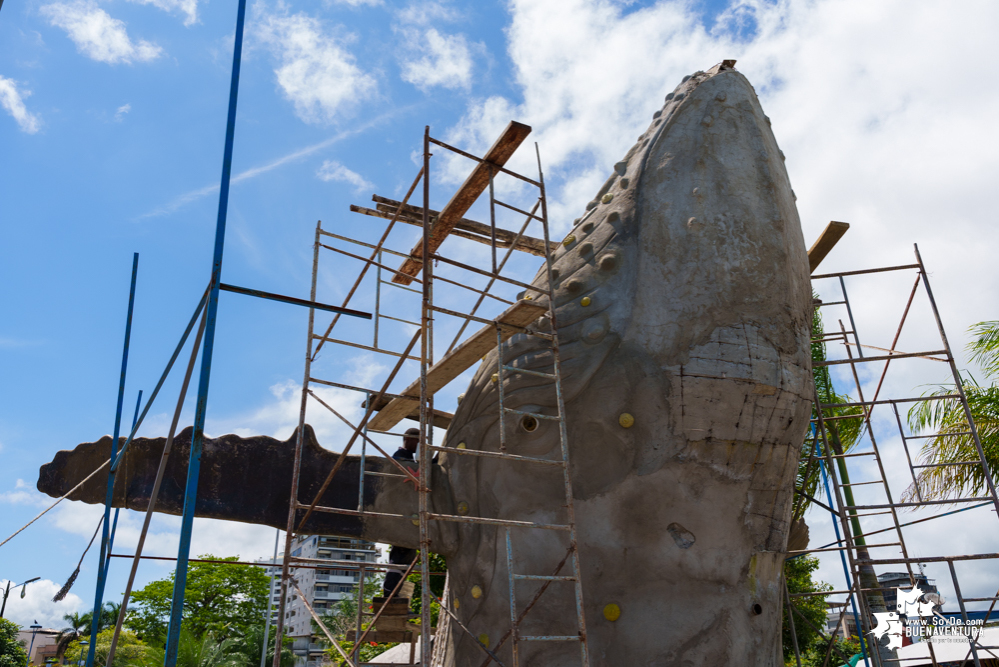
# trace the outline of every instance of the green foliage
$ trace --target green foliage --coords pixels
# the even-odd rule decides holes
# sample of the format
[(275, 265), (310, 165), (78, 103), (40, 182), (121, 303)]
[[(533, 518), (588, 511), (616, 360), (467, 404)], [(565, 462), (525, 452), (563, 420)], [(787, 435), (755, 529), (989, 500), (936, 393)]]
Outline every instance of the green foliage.
[[(70, 643), (84, 637), (89, 637), (91, 633), (93, 616), (92, 612), (81, 614), (74, 612), (63, 616), (63, 620), (69, 624), (63, 629), (57, 637), (57, 655), (64, 655)], [(115, 626), (120, 609), (120, 604), (112, 602), (107, 602), (102, 609), (98, 624), (98, 631)]]
[[(201, 638), (208, 632), (219, 641), (246, 634), (252, 627), (260, 623), (266, 609), (270, 578), (259, 568), (247, 565), (218, 565), (211, 563), (193, 562), (189, 564), (183, 614), (183, 625), (194, 637)], [(151, 582), (142, 589), (133, 593), (134, 612), (130, 612), (126, 624), (148, 643), (161, 646), (165, 643), (166, 632), (173, 595), (174, 572), (169, 577)], [(205, 560), (234, 561), (239, 557), (217, 558), (209, 554), (198, 557)]]
[[(973, 437), (964, 434), (970, 429), (963, 406), (958, 398), (918, 402), (908, 413), (908, 422), (911, 429), (923, 433), (938, 433), (942, 435), (925, 441), (919, 455), (920, 464), (937, 464), (937, 467), (923, 468), (917, 476), (917, 484), (907, 488), (902, 499), (907, 502), (936, 499), (950, 499), (987, 493), (988, 487), (981, 465), (938, 466), (942, 464), (979, 460), (979, 456)], [(999, 321), (985, 321), (972, 326), (969, 331), (978, 337), (968, 346), (972, 360), (981, 365), (991, 386), (981, 386), (969, 373), (962, 378), (972, 418), (977, 428), (987, 464), (993, 479), (999, 474), (999, 386), (995, 385), (999, 377)], [(954, 394), (954, 386), (946, 385), (938, 387), (925, 395), (938, 396)]]
[(182, 628), (178, 644), (177, 667), (248, 667), (259, 663), (259, 650), (255, 660), (248, 660), (246, 655), (240, 652), (237, 647), (238, 639), (228, 638), (219, 641), (209, 632), (204, 632), (200, 637), (195, 635), (188, 628)]
[[(446, 577), (441, 574), (431, 575), (430, 590), (432, 594), (431, 609), (432, 626), (436, 627), (440, 608), (439, 600), (443, 595)], [(407, 577), (407, 581), (413, 582), (415, 587), (411, 603), (411, 607), (414, 613), (418, 614), (422, 613), (422, 569), (418, 563), (414, 568), (412, 573)], [(447, 573), (447, 566), (444, 557), (437, 554), (430, 553), (429, 569), (430, 573)]]
[[(796, 611), (794, 618), (794, 634), (797, 639), (802, 667), (820, 667), (824, 664), (829, 642), (808, 623), (825, 633), (827, 608), (825, 595), (791, 598)], [(829, 584), (813, 581), (812, 574), (819, 566), (819, 559), (812, 557), (798, 557), (785, 561), (784, 572), (790, 594), (827, 591), (833, 589)], [(854, 636), (849, 640), (835, 639), (830, 665), (837, 665), (860, 651), (859, 641)], [(784, 663), (788, 666), (797, 666), (786, 604), (783, 611), (782, 642)]]
[(24, 646), (18, 639), (18, 635), (19, 625), (8, 620), (0, 618), (0, 667), (23, 667), (27, 662), (28, 657)]
[[(324, 625), (336, 639), (343, 651), (349, 654), (353, 648), (353, 642), (346, 639), (346, 633), (356, 628), (357, 614), (357, 599), (356, 592), (340, 600), (321, 616)], [(382, 587), (384, 580), (384, 575), (365, 577), (364, 596), (364, 611), (371, 611), (374, 598), (382, 596)], [(360, 648), (359, 655), (361, 661), (366, 662), (397, 644), (393, 643), (380, 643), (365, 641)], [(316, 622), (312, 620), (313, 633), (319, 637), (319, 641), (329, 646), (325, 653), (328, 658), (336, 664), (342, 662), (342, 657), (330, 643)], [(361, 631), (369, 628), (370, 622), (362, 622)]]
[[(814, 365), (827, 359), (826, 345), (824, 341), (824, 327), (819, 308), (814, 308), (813, 315), (811, 352), (815, 387), (820, 401), (824, 404), (841, 404), (853, 401), (848, 395), (840, 395), (835, 390), (828, 366), (819, 367)], [(853, 448), (860, 439), (863, 425), (862, 410), (858, 407), (823, 408), (823, 418), (835, 416), (857, 415), (857, 419), (843, 419), (825, 423), (828, 438), (833, 449), (845, 452)], [(823, 447), (821, 435), (810, 431), (803, 442), (795, 487), (807, 496), (815, 497), (821, 477), (820, 468), (815, 457), (818, 442), (820, 455)], [(808, 499), (796, 494), (793, 503), (793, 521), (802, 518), (810, 506)], [(818, 416), (817, 406), (813, 405), (812, 420)]]
[[(243, 664), (247, 667), (252, 667), (259, 664), (264, 630), (264, 625), (262, 623), (251, 628), (244, 634), (233, 638), (230, 645), (232, 652), (241, 655)], [(281, 667), (292, 667), (295, 661), (295, 657), (291, 648), (294, 642), (291, 637), (286, 636), (282, 637)], [(272, 624), (268, 637), (268, 650), (266, 660), (266, 665), (271, 666), (273, 662), (276, 633), (276, 629)]]
[[(119, 637), (115, 651), (114, 664), (119, 667), (157, 667), (162, 664), (162, 652), (148, 646), (133, 633), (123, 629)], [(100, 631), (97, 636), (94, 665), (101, 667), (106, 665), (114, 630), (113, 626)], [(82, 636), (68, 645), (64, 655), (67, 664), (77, 664), (82, 661), (86, 660), (90, 645), (81, 645)]]

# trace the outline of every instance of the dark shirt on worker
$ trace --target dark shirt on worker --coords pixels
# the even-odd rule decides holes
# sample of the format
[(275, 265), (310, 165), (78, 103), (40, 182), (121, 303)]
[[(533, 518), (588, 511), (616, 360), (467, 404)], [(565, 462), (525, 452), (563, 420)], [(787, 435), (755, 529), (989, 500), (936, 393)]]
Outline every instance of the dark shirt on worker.
[(410, 451), (403, 447), (400, 447), (393, 455), (392, 459), (403, 461), (415, 461), (414, 452)]

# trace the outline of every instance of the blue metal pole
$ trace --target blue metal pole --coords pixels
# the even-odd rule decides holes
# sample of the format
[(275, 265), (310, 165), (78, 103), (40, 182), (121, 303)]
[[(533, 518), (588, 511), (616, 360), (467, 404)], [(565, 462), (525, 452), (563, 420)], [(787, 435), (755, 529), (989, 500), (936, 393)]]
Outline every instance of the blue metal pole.
[(102, 540), (98, 565), (98, 573), (91, 632), (91, 638), (86, 665), (92, 667), (94, 662), (107, 571), (105, 564), (109, 552), (110, 534), (110, 515), (115, 477), (114, 463), (118, 448), (130, 338), (139, 254), (134, 252), (129, 300), (122, 357), (115, 423), (112, 442), (111, 463), (108, 476), (104, 514)]
[[(864, 664), (869, 666), (865, 639), (856, 604), (856, 599), (852, 593), (850, 599), (852, 609), (852, 613), (858, 633)], [(834, 506), (831, 492), (823, 461), (820, 457), (818, 460), (829, 507)], [(849, 570), (844, 552), (841, 549), (840, 556), (845, 577), (847, 589), (852, 589), (852, 585)], [(835, 517), (832, 517), (832, 522), (838, 542), (841, 538), (839, 527)], [(816, 455), (821, 457), (817, 440), (815, 445)], [(857, 595), (860, 594), (858, 590)]]
[(191, 444), (173, 596), (164, 661), (165, 667), (175, 667), (177, 658), (186, 587), (188, 562), (197, 495), (207, 404), (223, 255), (232, 158), (246, 1), (239, 0), (234, 43), (234, 50), (226, 133), (212, 271), (203, 346), (193, 435)]
[[(116, 507), (108, 544), (107, 555), (104, 567), (104, 576), (106, 580), (110, 564), (111, 555), (113, 551), (113, 547), (120, 510), (121, 509)], [(142, 389), (138, 393), (137, 400), (133, 416), (132, 426), (132, 430), (134, 430), (138, 418), (140, 405), (141, 405)]]

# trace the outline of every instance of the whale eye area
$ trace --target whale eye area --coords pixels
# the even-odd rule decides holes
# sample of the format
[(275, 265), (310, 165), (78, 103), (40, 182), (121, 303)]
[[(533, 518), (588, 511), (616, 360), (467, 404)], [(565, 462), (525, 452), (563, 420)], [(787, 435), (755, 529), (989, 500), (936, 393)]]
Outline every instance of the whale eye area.
[(539, 425), (538, 420), (534, 417), (530, 415), (526, 415), (521, 418), (520, 422), (520, 426), (528, 433), (536, 431)]
[(758, 603), (754, 603), (756, 604), (753, 604), (751, 609), (753, 614), (756, 615), (761, 615), (763, 611), (762, 606)]

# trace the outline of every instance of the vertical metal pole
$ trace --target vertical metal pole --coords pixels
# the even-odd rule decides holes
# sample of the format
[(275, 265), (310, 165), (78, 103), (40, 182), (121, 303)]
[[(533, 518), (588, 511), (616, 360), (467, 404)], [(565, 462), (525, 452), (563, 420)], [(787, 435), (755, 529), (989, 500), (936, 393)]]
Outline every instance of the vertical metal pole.
[(380, 295), (382, 279), (381, 275), (382, 271), (381, 266), (383, 262), (382, 257), (383, 252), (378, 251), (378, 265), (376, 269), (375, 311), (374, 318), (374, 326), (373, 345), (376, 349), (378, 346), (379, 322), (380, 318)]
[(98, 567), (98, 578), (96, 588), (91, 633), (92, 640), (89, 646), (86, 665), (92, 667), (94, 663), (101, 611), (103, 607), (103, 597), (108, 569), (106, 565), (110, 551), (110, 513), (113, 497), (113, 491), (115, 480), (115, 460), (118, 450), (121, 421), (133, 311), (139, 254), (134, 252), (131, 278), (130, 291), (120, 373), (115, 422), (112, 443), (111, 464), (109, 468), (104, 514), (102, 538)]
[[(109, 538), (107, 551), (107, 555), (104, 566), (104, 576), (106, 580), (110, 564), (113, 547), (120, 510), (120, 508), (116, 508)], [(132, 426), (131, 430), (135, 431), (135, 425), (137, 421), (143, 393), (141, 389), (138, 393), (137, 400), (133, 416)]]
[(429, 249), (429, 207), (430, 159), (429, 126), (425, 126), (424, 142), (422, 255), (423, 263), (422, 306), (421, 324), (422, 328), (421, 343), (420, 402), (421, 409), (420, 422), (421, 437), (419, 451), (420, 492), (419, 497), (419, 516), (421, 567), (421, 665), (429, 666), (431, 659), (431, 609), (429, 535), (428, 516), (428, 480), (430, 459), (427, 444), (427, 433), (432, 416), (428, 404), (429, 400), (427, 382), (428, 360), (431, 350), (429, 337), (431, 285), (433, 266)]
[(559, 432), (563, 465), (563, 475), (568, 523), (570, 527), (569, 534), (573, 568), (577, 618), (580, 640), (581, 659), (583, 667), (589, 667), (588, 644), (585, 619), (583, 597), (581, 565), (579, 561), (570, 468), (565, 403), (561, 385), (561, 365), (555, 299), (554, 279), (552, 273), (551, 242), (550, 244), (545, 185), (538, 145), (535, 142), (538, 169), (542, 224), (545, 249), (545, 264), (549, 289), (549, 310), (551, 321), (551, 334), (559, 424)]
[(795, 628), (793, 617), (793, 610), (790, 598), (789, 591), (786, 581), (786, 577), (783, 570), (780, 577), (782, 581), (784, 597), (786, 602), (787, 615), (789, 628), (792, 640), (792, 644), (795, 656), (797, 667), (801, 667), (801, 658)]
[[(367, 419), (362, 426), (362, 440), (359, 470), (359, 481), (358, 502), (357, 511), (363, 513), (364, 509), (363, 503), (366, 454), (366, 450), (368, 427)], [(365, 392), (366, 401), (365, 405), (370, 406), (374, 398), (372, 392)]]
[(497, 386), (499, 406), (500, 451), (506, 453), (505, 425), (506, 414), (504, 402), (504, 393), (503, 386), (504, 382), (503, 371), (503, 342), (501, 325), (496, 321), (497, 349), (498, 360), (497, 363)]
[(510, 635), (512, 642), (512, 663), (513, 667), (519, 667), (519, 650), (518, 623), (516, 611), (515, 582), (510, 528), (506, 528), (506, 546), (509, 584), (510, 594), (509, 596), (510, 606), (511, 630)]
[(490, 220), (491, 234), (490, 238), (492, 265), (492, 273), (496, 275), (497, 271), (496, 238), (495, 203), (494, 188), (494, 171), (490, 165), (489, 193), (490, 201)]
[(213, 354), (226, 225), (231, 170), (246, 0), (239, 0), (235, 33), (227, 122), (209, 297), (207, 305), (207, 313), (194, 424), (189, 460), (171, 613), (165, 653), (165, 667), (175, 667), (179, 642), (186, 587), (189, 552), (196, 505), (212, 358)]
[(839, 280), (844, 301), (847, 309), (848, 317), (851, 323), (851, 327), (858, 352), (858, 356), (863, 357), (863, 350), (860, 343), (855, 322), (852, 311), (851, 305), (848, 298), (845, 286), (845, 282), (842, 276), (840, 276)]
[(983, 470), (983, 475), (986, 481), (997, 512), (999, 512), (999, 497), (990, 471), (987, 462), (976, 426), (965, 394), (961, 377), (953, 356), (932, 291), (925, 268), (918, 249), (918, 245), (914, 245), (914, 250), (925, 290), (932, 309), (941, 339), (947, 351), (948, 360), (954, 380), (956, 388), (960, 398)]
[[(968, 618), (964, 600), (962, 596), (954, 565), (952, 560), (947, 560), (957, 599), (961, 610), (962, 618), (966, 628), (968, 625)], [(976, 640), (969, 635), (969, 645), (973, 658), (975, 667), (981, 667), (977, 650), (975, 646)]]
[[(362, 564), (359, 569), (357, 602), (356, 625), (355, 637), (359, 637), (362, 631), (364, 599), (365, 569)], [(359, 663), (360, 645), (357, 643), (357, 647), (353, 653), (352, 658), (355, 663)]]
[[(266, 655), (268, 646), (272, 612), (272, 601), (274, 592), (275, 574), (274, 570), (276, 569), (278, 548), (280, 533), (280, 529), (277, 529), (275, 537), (274, 553), (272, 559), (272, 567), (270, 568), (270, 579), (268, 591), (268, 601), (265, 622), (262, 651), (260, 663), (260, 667), (266, 667)], [(280, 652), (276, 645), (276, 652)]]
[[(285, 547), (280, 584), (280, 593), (279, 608), (276, 627), (275, 650), (272, 666), (280, 667), (280, 650), (284, 626), (284, 610), (288, 593), (288, 583), (290, 576), (289, 563), (297, 513), (299, 507), (298, 498), (302, 452), (304, 444), (304, 430), (309, 386), (311, 374), (312, 348), (315, 314), (314, 308), (309, 308), (307, 340), (299, 419), (293, 466), (290, 495), (288, 520), (285, 539)], [(314, 253), (310, 297), (311, 302), (316, 300), (318, 263), (320, 240), (321, 221), (317, 221), (313, 247)]]

